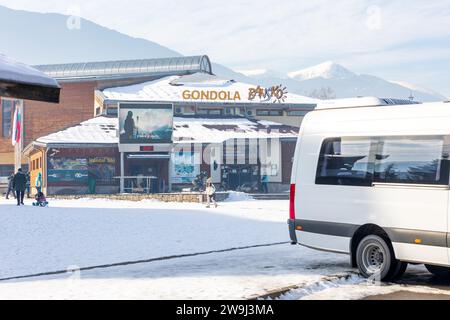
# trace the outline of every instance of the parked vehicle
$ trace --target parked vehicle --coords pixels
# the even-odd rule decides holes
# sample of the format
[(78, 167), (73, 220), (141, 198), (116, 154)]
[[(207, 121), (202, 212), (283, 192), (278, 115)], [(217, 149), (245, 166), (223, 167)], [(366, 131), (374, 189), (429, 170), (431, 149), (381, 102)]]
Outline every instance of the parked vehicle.
[(289, 226), (291, 242), (312, 248), (351, 255), (351, 265), (358, 268), (364, 277), (378, 277), (385, 282), (401, 277), (405, 271), (408, 263), (425, 264), (434, 275), (450, 277), (449, 181), (450, 171), (450, 102), (404, 105), (390, 105), (386, 103), (378, 105), (359, 107), (355, 102), (337, 106), (329, 102), (307, 115), (303, 121), (295, 156), (292, 177)]

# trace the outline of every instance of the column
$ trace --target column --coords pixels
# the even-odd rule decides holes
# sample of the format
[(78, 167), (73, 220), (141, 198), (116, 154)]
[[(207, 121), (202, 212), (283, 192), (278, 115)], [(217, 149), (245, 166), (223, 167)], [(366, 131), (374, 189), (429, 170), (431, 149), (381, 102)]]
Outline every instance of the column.
[(121, 152), (120, 155), (120, 189), (120, 193), (124, 193), (125, 191), (125, 183), (124, 179), (125, 173), (124, 167), (125, 169), (124, 162), (125, 158), (124, 153), (125, 152)]

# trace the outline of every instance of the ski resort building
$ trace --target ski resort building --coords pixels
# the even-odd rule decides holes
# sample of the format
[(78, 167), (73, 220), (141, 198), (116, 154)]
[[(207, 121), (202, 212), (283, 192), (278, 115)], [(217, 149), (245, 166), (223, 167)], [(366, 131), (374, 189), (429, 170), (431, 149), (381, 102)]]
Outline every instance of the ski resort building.
[[(168, 149), (154, 144), (154, 148), (138, 148), (142, 151), (119, 152), (120, 143), (118, 135), (119, 121), (117, 117), (99, 116), (67, 129), (39, 138), (25, 149), (25, 153), (29, 156), (33, 175), (40, 171), (44, 173), (45, 191), (50, 194), (87, 194), (91, 192), (90, 187), (95, 179), (96, 193), (107, 194), (123, 192), (130, 193), (163, 193), (193, 188), (193, 183), (199, 174), (212, 178), (217, 187), (226, 190), (239, 190), (249, 192), (259, 192), (261, 177), (265, 174), (269, 177), (270, 191), (278, 191), (285, 190), (289, 184), (298, 128), (265, 121), (250, 120), (245, 118), (202, 118), (174, 117), (173, 141)], [(123, 189), (121, 191), (121, 180), (123, 176)], [(262, 160), (260, 154), (264, 156)]]
[[(87, 193), (94, 183), (97, 193), (134, 192), (166, 192), (191, 187), (197, 176), (204, 175), (212, 177), (215, 183), (227, 189), (253, 191), (260, 189), (262, 179), (268, 182), (271, 191), (279, 191), (288, 188), (292, 160), (298, 129), (304, 115), (315, 108), (317, 100), (292, 94), (282, 85), (278, 84), (268, 89), (257, 85), (241, 83), (214, 75), (211, 62), (207, 56), (37, 66), (39, 70), (56, 79), (61, 87), (61, 102), (57, 105), (24, 100), (24, 156), (28, 158), (32, 180), (41, 171), (50, 194), (67, 193)], [(146, 116), (141, 109), (152, 109), (155, 105), (159, 108), (152, 119), (159, 119), (162, 128), (166, 131), (165, 140), (156, 141), (141, 130)], [(210, 145), (222, 146), (223, 155), (208, 155)], [(124, 128), (126, 115), (135, 130)], [(261, 150), (268, 150), (275, 156), (262, 155)]]

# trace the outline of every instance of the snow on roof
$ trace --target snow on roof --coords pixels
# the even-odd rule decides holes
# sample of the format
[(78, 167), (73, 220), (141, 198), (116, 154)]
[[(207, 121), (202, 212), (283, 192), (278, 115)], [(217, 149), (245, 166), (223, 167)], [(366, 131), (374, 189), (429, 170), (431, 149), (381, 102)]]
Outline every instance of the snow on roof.
[[(220, 103), (252, 103), (273, 104), (273, 99), (257, 98), (253, 100), (249, 100), (249, 89), (258, 87), (255, 85), (222, 79), (212, 75), (193, 75), (184, 76), (173, 76), (164, 78), (135, 85), (121, 87), (109, 88), (102, 90), (106, 100), (121, 101), (147, 101), (170, 102), (197, 102)], [(230, 92), (231, 99), (227, 98), (222, 100), (218, 99), (192, 99), (192, 97), (183, 97), (183, 93), (187, 90), (191, 91), (201, 91), (206, 92), (211, 91), (218, 92), (223, 91)], [(294, 94), (288, 92), (283, 103), (288, 104), (315, 104), (320, 100)], [(234, 99), (236, 91), (239, 93), (240, 99)]]
[(6, 56), (0, 53), (0, 79), (5, 81), (12, 82), (16, 82), (26, 84), (40, 85), (44, 86), (53, 87), (59, 87), (58, 83), (54, 79), (49, 77), (42, 72), (35, 69), (31, 67)]
[(4, 97), (33, 100), (47, 102), (58, 103), (60, 99), (60, 88), (57, 82), (43, 73), (29, 66), (19, 62), (4, 55), (0, 54), (0, 94)]
[(286, 138), (295, 138), (298, 134), (298, 128), (293, 127), (273, 122), (265, 121), (252, 121), (246, 118), (220, 119), (184, 118), (175, 118), (174, 125), (174, 141), (180, 143), (186, 142), (189, 143), (222, 143), (231, 139), (243, 139)]
[(117, 130), (118, 122), (117, 118), (111, 118), (101, 116), (83, 122), (78, 125), (63, 130), (37, 139), (36, 142), (40, 143), (49, 144), (117, 144), (118, 140), (116, 132)]
[[(219, 118), (215, 119), (199, 118), (188, 118), (174, 117), (174, 131), (173, 138), (175, 143), (222, 143), (230, 139), (296, 138), (298, 134), (298, 128), (268, 121), (254, 121), (244, 118), (233, 118), (229, 119)], [(117, 136), (118, 124), (118, 119), (101, 116), (83, 122), (78, 125), (69, 128), (40, 138), (36, 140), (37, 143), (48, 144), (116, 144), (120, 141)]]

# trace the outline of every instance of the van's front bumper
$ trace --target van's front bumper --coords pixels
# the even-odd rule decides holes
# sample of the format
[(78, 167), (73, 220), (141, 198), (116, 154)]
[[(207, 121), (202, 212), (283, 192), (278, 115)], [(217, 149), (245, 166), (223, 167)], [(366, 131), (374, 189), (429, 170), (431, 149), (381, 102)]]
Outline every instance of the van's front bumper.
[(289, 231), (291, 242), (293, 244), (298, 244), (298, 242), (296, 232), (296, 220), (289, 219), (288, 221)]

